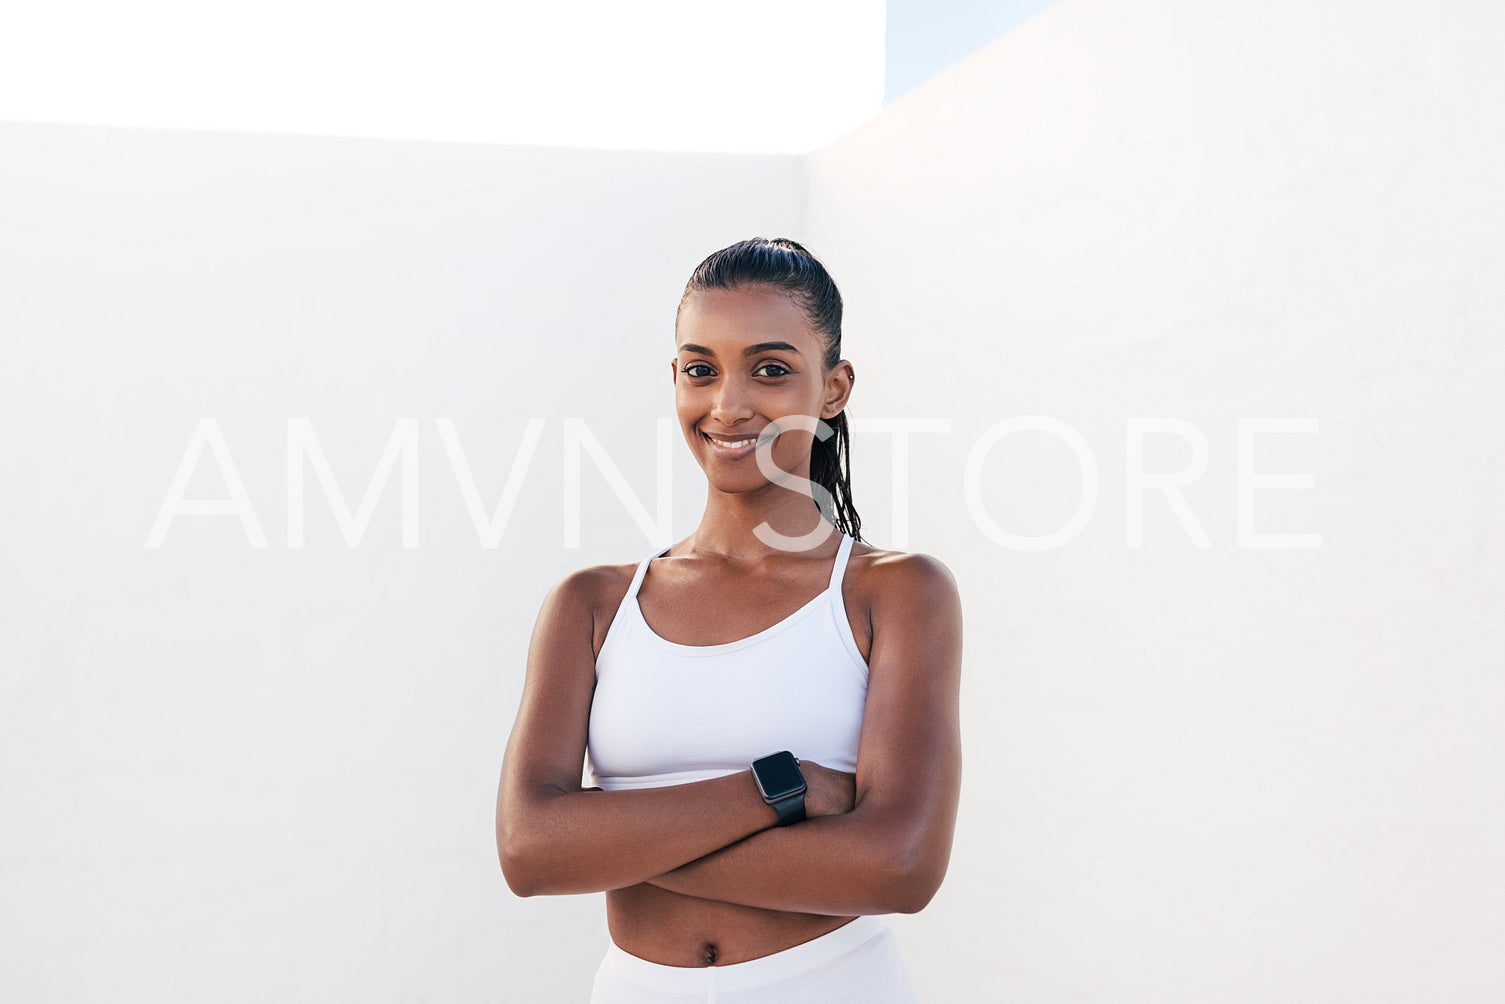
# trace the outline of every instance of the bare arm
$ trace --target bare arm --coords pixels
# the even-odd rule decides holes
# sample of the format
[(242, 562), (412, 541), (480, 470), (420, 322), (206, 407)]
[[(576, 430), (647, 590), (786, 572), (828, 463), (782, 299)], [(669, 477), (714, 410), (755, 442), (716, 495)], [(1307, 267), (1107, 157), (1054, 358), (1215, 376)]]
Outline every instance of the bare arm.
[[(633, 885), (676, 868), (775, 824), (777, 814), (762, 801), (750, 771), (671, 787), (616, 791), (581, 788), (581, 777), (595, 677), (593, 598), (598, 594), (601, 573), (588, 569), (567, 575), (546, 595), (530, 641), (522, 702), (505, 752), (497, 799), (496, 832), (499, 860), (507, 885), (518, 895), (589, 893)], [(823, 804), (818, 794), (815, 811)]]
[(856, 804), (851, 812), (765, 830), (649, 881), (654, 885), (687, 895), (763, 908), (841, 916), (921, 910), (938, 890), (949, 860), (960, 788), (959, 689), (962, 635), (960, 600), (953, 576), (940, 561), (918, 553), (893, 560), (873, 602), (869, 685), (856, 774)]

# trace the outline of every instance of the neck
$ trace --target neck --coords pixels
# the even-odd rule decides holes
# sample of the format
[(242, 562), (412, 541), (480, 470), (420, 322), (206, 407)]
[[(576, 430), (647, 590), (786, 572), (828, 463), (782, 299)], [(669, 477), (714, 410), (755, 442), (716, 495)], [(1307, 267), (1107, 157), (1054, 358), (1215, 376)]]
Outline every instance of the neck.
[(839, 543), (840, 530), (824, 517), (812, 500), (788, 489), (770, 484), (756, 491), (732, 494), (710, 489), (700, 524), (687, 540), (691, 553), (719, 555), (734, 563), (756, 565), (771, 557), (828, 555)]

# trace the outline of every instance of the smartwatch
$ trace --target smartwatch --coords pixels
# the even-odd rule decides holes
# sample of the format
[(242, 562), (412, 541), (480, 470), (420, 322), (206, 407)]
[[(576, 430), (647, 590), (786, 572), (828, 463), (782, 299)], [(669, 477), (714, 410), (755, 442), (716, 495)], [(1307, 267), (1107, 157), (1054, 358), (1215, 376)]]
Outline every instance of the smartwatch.
[(763, 800), (775, 810), (778, 816), (777, 825), (783, 826), (806, 819), (805, 802), (806, 782), (797, 760), (790, 751), (782, 751), (753, 761), (751, 769)]

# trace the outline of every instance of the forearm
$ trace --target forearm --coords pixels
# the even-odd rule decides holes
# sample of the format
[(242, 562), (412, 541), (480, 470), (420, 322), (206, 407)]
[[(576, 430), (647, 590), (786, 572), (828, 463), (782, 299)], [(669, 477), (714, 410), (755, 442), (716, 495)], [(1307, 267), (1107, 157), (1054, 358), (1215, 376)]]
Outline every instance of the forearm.
[(777, 817), (761, 798), (749, 772), (740, 772), (719, 778), (666, 787), (612, 791), (541, 788), (513, 792), (499, 802), (497, 826), (499, 857), (508, 886), (519, 895), (590, 893), (637, 884), (730, 845), (772, 825)]
[(906, 830), (902, 822), (877, 811), (865, 812), (860, 808), (850, 813), (807, 820), (788, 827), (770, 828), (647, 881), (654, 885), (684, 895), (766, 909), (843, 916), (919, 911), (930, 899), (943, 877), (950, 847)]

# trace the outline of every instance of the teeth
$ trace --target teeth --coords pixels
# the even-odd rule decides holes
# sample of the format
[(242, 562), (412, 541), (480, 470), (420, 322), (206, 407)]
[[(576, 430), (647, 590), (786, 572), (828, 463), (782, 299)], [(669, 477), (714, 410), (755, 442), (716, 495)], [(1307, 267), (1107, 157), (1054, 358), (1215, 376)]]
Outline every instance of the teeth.
[(730, 441), (719, 439), (715, 437), (706, 435), (712, 442), (723, 447), (731, 449), (742, 447), (755, 440), (749, 439), (734, 441)]

